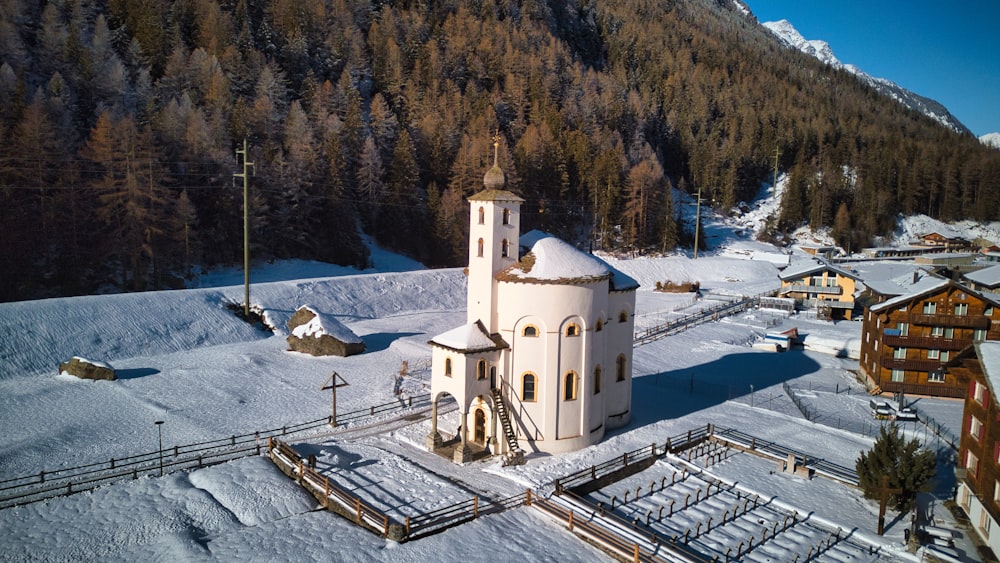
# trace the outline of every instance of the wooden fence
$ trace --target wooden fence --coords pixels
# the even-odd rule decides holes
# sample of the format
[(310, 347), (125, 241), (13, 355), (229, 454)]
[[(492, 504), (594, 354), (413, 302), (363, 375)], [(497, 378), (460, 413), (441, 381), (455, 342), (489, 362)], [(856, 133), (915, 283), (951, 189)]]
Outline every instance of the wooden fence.
[[(159, 450), (72, 467), (44, 470), (34, 474), (0, 480), (0, 509), (41, 501), (51, 498), (93, 490), (103, 485), (149, 475), (159, 475), (181, 470), (205, 467), (253, 455), (259, 455), (268, 438), (291, 435), (327, 426), (331, 423), (330, 416), (280, 427), (184, 445), (176, 445)], [(430, 404), (430, 393), (338, 414), (337, 424), (359, 420), (415, 407), (419, 408)]]
[(604, 527), (577, 516), (573, 510), (566, 508), (546, 499), (538, 498), (533, 501), (531, 505), (560, 522), (566, 525), (569, 531), (611, 552), (621, 558), (638, 563), (667, 561), (665, 559), (657, 557), (648, 550), (643, 549), (637, 542), (630, 541)]
[(694, 446), (708, 439), (712, 433), (712, 424), (691, 431), (668, 438), (658, 452), (658, 446), (654, 443), (649, 446), (627, 452), (601, 463), (555, 480), (555, 492), (560, 495), (565, 490), (572, 490), (579, 494), (585, 494), (610, 482), (615, 481), (648, 468), (658, 459), (667, 453), (675, 453)]
[(180, 470), (204, 467), (252, 455), (259, 455), (266, 439), (271, 436), (294, 434), (327, 425), (329, 417), (298, 424), (186, 445), (178, 445), (151, 452), (72, 467), (41, 471), (36, 474), (8, 479), (0, 481), (0, 509), (31, 503), (55, 497), (89, 491), (106, 484), (148, 475), (158, 475)]
[(399, 531), (389, 531), (392, 523), (388, 516), (363, 502), (360, 498), (354, 496), (340, 488), (327, 477), (320, 474), (306, 464), (294, 449), (278, 439), (268, 438), (268, 451), (269, 457), (281, 471), (301, 485), (327, 509), (344, 517), (358, 525), (383, 537), (394, 537)]
[(402, 524), (393, 521), (389, 516), (367, 504), (361, 499), (342, 489), (334, 482), (312, 469), (292, 447), (278, 439), (272, 438), (268, 440), (268, 455), (281, 471), (301, 485), (327, 509), (380, 536), (399, 542), (409, 541), (432, 535), (482, 516), (497, 513), (529, 503), (531, 498), (531, 491), (498, 500), (494, 500), (477, 496), (443, 508), (414, 516), (407, 516)]

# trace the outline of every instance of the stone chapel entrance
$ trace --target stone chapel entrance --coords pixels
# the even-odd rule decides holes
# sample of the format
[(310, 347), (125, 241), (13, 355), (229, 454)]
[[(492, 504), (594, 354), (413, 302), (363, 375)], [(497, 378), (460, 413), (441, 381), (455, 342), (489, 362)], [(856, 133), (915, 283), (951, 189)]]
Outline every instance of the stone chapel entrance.
[(485, 411), (481, 408), (476, 408), (474, 416), (474, 434), (473, 441), (478, 444), (485, 444), (486, 436), (486, 416)]

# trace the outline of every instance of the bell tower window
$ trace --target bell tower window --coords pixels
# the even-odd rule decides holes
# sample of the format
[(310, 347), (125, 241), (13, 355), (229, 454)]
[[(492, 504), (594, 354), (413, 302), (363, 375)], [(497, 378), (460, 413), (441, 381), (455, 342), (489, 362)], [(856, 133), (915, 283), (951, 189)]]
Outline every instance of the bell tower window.
[(477, 243), (477, 257), (483, 257), (484, 253), (484, 239), (480, 238)]
[(506, 208), (504, 208), (502, 214), (502, 224), (505, 225), (509, 225), (510, 223), (510, 210)]
[(485, 224), (485, 211), (484, 207), (480, 206), (478, 210), (478, 224), (482, 225)]
[(501, 253), (501, 257), (505, 258), (509, 257), (509, 247), (510, 245), (508, 240), (504, 239), (502, 242)]

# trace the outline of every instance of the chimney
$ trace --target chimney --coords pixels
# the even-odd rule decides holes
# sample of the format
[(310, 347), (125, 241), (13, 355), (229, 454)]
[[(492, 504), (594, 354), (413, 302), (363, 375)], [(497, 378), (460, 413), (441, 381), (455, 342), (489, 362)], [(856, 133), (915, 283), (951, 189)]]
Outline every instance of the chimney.
[(919, 273), (918, 271), (914, 271), (913, 274), (913, 282), (911, 283), (916, 284), (919, 280)]

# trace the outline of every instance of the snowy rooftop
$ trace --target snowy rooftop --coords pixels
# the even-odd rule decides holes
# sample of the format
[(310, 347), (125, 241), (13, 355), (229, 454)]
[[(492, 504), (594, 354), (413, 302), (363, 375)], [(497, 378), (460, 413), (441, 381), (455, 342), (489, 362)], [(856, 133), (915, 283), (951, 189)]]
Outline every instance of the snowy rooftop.
[(360, 343), (364, 341), (334, 317), (317, 311), (310, 307), (306, 306), (304, 308), (315, 315), (312, 319), (292, 330), (292, 335), (298, 338), (311, 337), (318, 338), (325, 335), (328, 335), (344, 343)]
[(981, 342), (976, 344), (979, 357), (984, 369), (984, 373), (994, 393), (995, 398), (998, 390), (1000, 390), (1000, 342)]
[(488, 333), (482, 323), (478, 322), (465, 324), (434, 337), (430, 343), (456, 350), (469, 352), (489, 350), (506, 347), (505, 343), (498, 336), (496, 341)]
[(779, 278), (785, 281), (797, 279), (815, 273), (825, 271), (832, 272), (845, 277), (856, 280), (860, 279), (857, 275), (840, 268), (824, 262), (811, 260), (803, 263), (791, 266), (780, 274)]
[(929, 283), (917, 290), (895, 297), (877, 305), (872, 306), (870, 310), (875, 313), (885, 310), (890, 309), (899, 304), (908, 302), (918, 297), (938, 291), (948, 286), (952, 281), (945, 279), (936, 279), (933, 283)]
[(965, 278), (977, 284), (992, 288), (1000, 285), (1000, 265), (996, 265), (975, 271), (964, 275)]
[[(528, 247), (528, 253), (517, 263), (505, 270), (502, 275), (509, 279), (550, 283), (584, 283), (598, 281), (611, 277), (613, 270), (609, 265), (594, 256), (581, 251), (564, 241), (541, 231), (531, 231), (521, 236), (522, 246)], [(624, 274), (620, 274), (621, 288), (616, 283), (616, 289), (625, 289), (627, 284)]]

